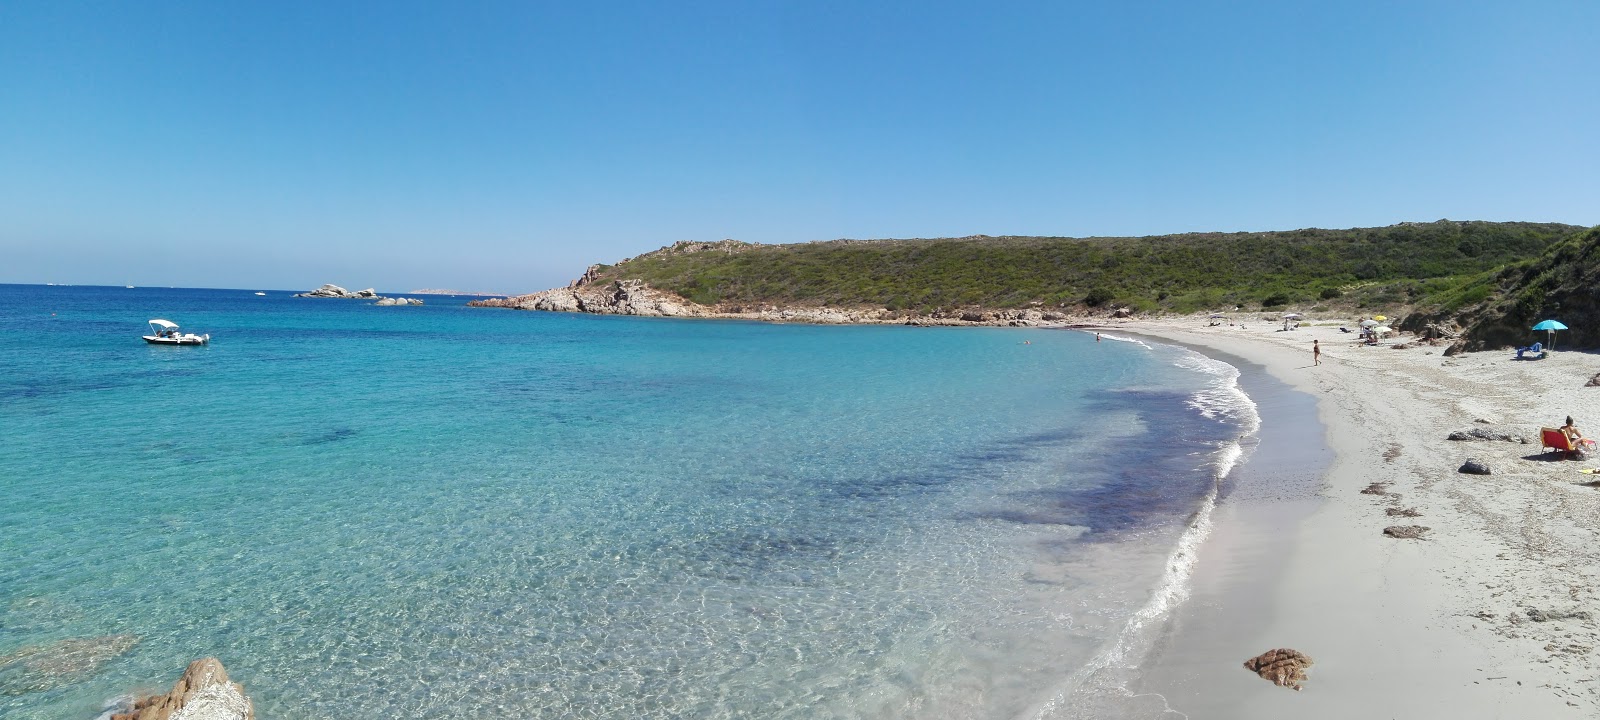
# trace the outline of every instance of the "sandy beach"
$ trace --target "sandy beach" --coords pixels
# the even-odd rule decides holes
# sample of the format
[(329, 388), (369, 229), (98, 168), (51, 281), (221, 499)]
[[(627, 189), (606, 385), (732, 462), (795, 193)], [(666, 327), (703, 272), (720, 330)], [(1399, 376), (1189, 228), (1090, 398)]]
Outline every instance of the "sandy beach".
[[(1267, 477), (1267, 485), (1231, 495), (1217, 509), (1213, 534), (1199, 553), (1191, 597), (1170, 619), (1167, 634), (1132, 686), (1152, 715), (1201, 718), (1502, 717), (1600, 717), (1596, 582), (1600, 570), (1600, 483), (1579, 469), (1600, 466), (1600, 457), (1568, 461), (1541, 448), (1538, 428), (1560, 426), (1568, 414), (1591, 436), (1600, 435), (1600, 388), (1584, 387), (1600, 366), (1592, 353), (1555, 351), (1543, 361), (1514, 361), (1512, 351), (1492, 351), (1443, 357), (1444, 346), (1418, 345), (1406, 334), (1371, 348), (1338, 329), (1356, 320), (1329, 318), (1285, 332), (1278, 323), (1246, 320), (1246, 325), (1208, 327), (1202, 319), (1133, 320), (1105, 328), (1161, 338), (1248, 362), (1316, 400), (1316, 413), (1326, 431), (1325, 444), (1306, 443), (1304, 464), (1328, 468), (1311, 494), (1273, 498), (1272, 473), (1293, 484), (1294, 466), (1267, 435), (1278, 413), (1263, 406), (1263, 446), (1248, 465)], [(1243, 661), (1272, 648), (1294, 648), (1316, 661), (1301, 692), (1275, 686), (1242, 668)], [(1446, 440), (1453, 431), (1503, 431), (1514, 440)], [(1397, 539), (1383, 533), (1390, 526), (1426, 526), (1422, 539)], [(1489, 465), (1492, 475), (1472, 475), (1457, 471), (1471, 457)], [(1312, 365), (1312, 339), (1322, 346), (1321, 366)]]

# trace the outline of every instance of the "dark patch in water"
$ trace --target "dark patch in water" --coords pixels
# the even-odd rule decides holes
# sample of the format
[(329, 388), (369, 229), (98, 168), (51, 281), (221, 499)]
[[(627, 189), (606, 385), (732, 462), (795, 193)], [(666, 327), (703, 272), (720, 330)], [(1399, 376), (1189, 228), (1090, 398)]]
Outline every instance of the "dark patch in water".
[(16, 401), (67, 396), (75, 393), (113, 390), (136, 387), (154, 392), (163, 387), (161, 381), (171, 378), (190, 377), (202, 375), (202, 370), (180, 367), (176, 368), (142, 369), (103, 373), (92, 377), (34, 375), (20, 378), (9, 378), (0, 382), (0, 402)]
[(1163, 391), (1135, 390), (1101, 392), (1090, 407), (1091, 415), (1119, 416), (1131, 409), (1139, 415), (1141, 433), (1115, 439), (1106, 452), (1092, 454), (1071, 470), (1075, 482), (1045, 489), (1016, 493), (1010, 506), (973, 512), (972, 518), (1019, 523), (1069, 525), (1089, 528), (1084, 540), (1108, 539), (1121, 533), (1188, 516), (1215, 484), (1212, 453), (1239, 431), (1228, 423), (1205, 417), (1189, 404), (1188, 394)]
[(899, 496), (908, 492), (920, 492), (941, 489), (946, 486), (993, 473), (998, 465), (1028, 461), (1038, 449), (1081, 440), (1083, 436), (1080, 432), (1066, 429), (1054, 429), (998, 441), (989, 447), (956, 454), (940, 465), (919, 473), (889, 475), (871, 478), (854, 478), (826, 483), (834, 494), (851, 499), (885, 499)]
[(357, 433), (356, 429), (345, 427), (336, 427), (315, 435), (304, 437), (298, 444), (304, 446), (313, 446), (337, 442), (354, 437)]
[(786, 581), (790, 584), (807, 585), (814, 583), (818, 570), (835, 566), (842, 555), (842, 543), (834, 538), (799, 532), (789, 528), (773, 527), (719, 536), (689, 548), (682, 554), (700, 562), (692, 570), (702, 576), (724, 581), (762, 585)]

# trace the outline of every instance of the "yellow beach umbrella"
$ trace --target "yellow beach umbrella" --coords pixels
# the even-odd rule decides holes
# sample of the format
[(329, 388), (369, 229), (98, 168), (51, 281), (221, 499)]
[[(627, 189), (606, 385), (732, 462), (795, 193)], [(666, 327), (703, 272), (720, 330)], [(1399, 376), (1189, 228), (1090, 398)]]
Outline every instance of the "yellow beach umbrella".
[(1375, 315), (1372, 319), (1379, 321), (1383, 321), (1387, 319), (1386, 316), (1382, 315)]

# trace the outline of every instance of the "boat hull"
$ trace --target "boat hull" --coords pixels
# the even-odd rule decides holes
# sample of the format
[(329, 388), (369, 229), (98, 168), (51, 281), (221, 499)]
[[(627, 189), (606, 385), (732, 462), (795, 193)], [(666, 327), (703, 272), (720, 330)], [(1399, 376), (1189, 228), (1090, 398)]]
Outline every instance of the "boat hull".
[(176, 338), (149, 336), (141, 336), (148, 344), (162, 345), (206, 345), (209, 341), (209, 335), (205, 336), (188, 336)]

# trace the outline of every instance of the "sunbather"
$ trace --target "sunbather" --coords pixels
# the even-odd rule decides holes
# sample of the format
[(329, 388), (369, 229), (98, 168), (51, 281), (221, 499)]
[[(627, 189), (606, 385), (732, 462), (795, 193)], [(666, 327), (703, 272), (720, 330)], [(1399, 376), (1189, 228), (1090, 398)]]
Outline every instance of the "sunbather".
[(1585, 438), (1579, 429), (1575, 427), (1573, 417), (1567, 416), (1565, 425), (1559, 428), (1563, 434), (1567, 436), (1574, 447), (1583, 450), (1593, 450), (1596, 446), (1596, 442), (1591, 439)]

